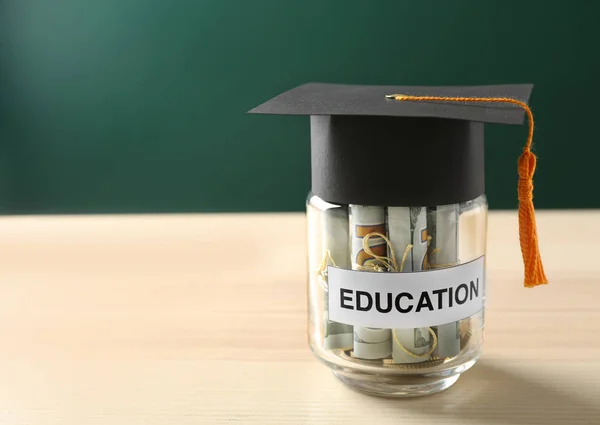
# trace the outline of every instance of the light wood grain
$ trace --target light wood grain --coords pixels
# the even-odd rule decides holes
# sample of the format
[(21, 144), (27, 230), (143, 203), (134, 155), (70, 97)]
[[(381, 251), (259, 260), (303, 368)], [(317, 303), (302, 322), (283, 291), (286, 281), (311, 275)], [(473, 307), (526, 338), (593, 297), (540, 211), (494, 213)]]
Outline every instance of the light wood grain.
[(303, 214), (45, 217), (0, 218), (0, 424), (126, 424), (130, 425), (240, 423), (263, 424), (306, 423), (453, 424), (600, 424), (600, 303), (599, 266), (595, 253), (600, 247), (600, 212), (539, 212), (538, 219), (542, 252), (551, 284), (537, 289), (523, 289), (515, 212), (492, 213), (489, 222), (488, 251), (489, 298), (483, 359), (448, 391), (434, 396), (411, 400), (383, 400), (359, 394), (344, 387), (310, 353), (306, 342), (305, 225)]

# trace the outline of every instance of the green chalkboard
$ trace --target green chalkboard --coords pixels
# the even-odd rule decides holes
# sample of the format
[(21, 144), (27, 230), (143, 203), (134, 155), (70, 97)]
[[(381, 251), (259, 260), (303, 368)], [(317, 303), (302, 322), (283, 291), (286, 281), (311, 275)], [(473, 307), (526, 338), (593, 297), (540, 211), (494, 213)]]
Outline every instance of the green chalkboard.
[[(268, 0), (67, 0), (41, 1), (0, 0), (0, 209), (4, 214), (39, 213), (107, 213), (302, 210), (309, 187), (309, 124), (307, 118), (251, 116), (244, 113), (252, 107), (289, 88), (310, 81), (368, 84), (483, 84), (535, 82), (532, 105), (536, 119), (536, 144), (539, 161), (535, 195), (538, 208), (600, 207), (596, 189), (599, 151), (596, 98), (600, 94), (597, 82), (600, 2), (588, 1), (540, 1)], [(526, 127), (488, 126), (486, 135), (487, 193), (491, 208), (516, 207), (516, 161), (526, 137)]]

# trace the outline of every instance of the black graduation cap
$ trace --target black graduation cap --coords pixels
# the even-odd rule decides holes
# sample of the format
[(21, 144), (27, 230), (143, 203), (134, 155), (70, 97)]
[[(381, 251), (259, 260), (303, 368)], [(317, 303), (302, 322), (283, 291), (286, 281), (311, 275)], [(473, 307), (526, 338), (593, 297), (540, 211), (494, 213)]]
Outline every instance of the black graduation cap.
[(435, 206), (462, 202), (476, 198), (484, 193), (484, 123), (523, 124), (525, 111), (516, 105), (500, 103), (476, 103), (449, 101), (419, 101), (401, 102), (387, 95), (396, 94), (443, 97), (510, 98), (527, 102), (533, 88), (532, 84), (476, 86), (374, 86), (309, 83), (290, 90), (249, 111), (256, 114), (311, 115), (311, 150), (312, 192), (326, 201), (339, 204), (355, 204), (381, 206)]

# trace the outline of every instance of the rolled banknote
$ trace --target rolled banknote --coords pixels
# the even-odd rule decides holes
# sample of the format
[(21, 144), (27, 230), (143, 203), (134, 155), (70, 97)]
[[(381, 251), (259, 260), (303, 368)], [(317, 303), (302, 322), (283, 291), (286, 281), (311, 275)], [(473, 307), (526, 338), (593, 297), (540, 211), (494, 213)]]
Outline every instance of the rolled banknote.
[[(429, 263), (432, 269), (456, 266), (459, 262), (458, 253), (458, 234), (459, 204), (450, 204), (429, 209), (428, 214), (428, 220), (430, 224), (431, 242)], [(457, 356), (460, 350), (460, 322), (453, 322), (444, 324), (435, 327), (438, 341), (437, 346), (434, 352), (434, 356), (444, 358)]]
[[(349, 220), (347, 207), (337, 207), (333, 207), (323, 211), (322, 218), (322, 234), (323, 252), (327, 254), (327, 258), (329, 265), (334, 265), (341, 268), (347, 269), (351, 269), (349, 234)], [(353, 346), (353, 326), (330, 321), (328, 317), (328, 292), (325, 292), (324, 339), (324, 347), (326, 350), (339, 349), (346, 349)]]
[(417, 363), (429, 360), (431, 356), (434, 339), (432, 335), (433, 331), (428, 328), (414, 328), (410, 329), (394, 329), (393, 340), (393, 358), (395, 363)]
[[(364, 250), (363, 244), (365, 236), (373, 232), (386, 235), (385, 212), (385, 207), (349, 205), (350, 217), (350, 228), (352, 269), (359, 270), (376, 270), (379, 265), (378, 261)], [(364, 359), (379, 359), (388, 357), (391, 353), (391, 331), (387, 329), (375, 329), (354, 327), (353, 356)], [(368, 242), (368, 246), (373, 253), (379, 256), (387, 256), (387, 242), (380, 237), (371, 237)], [(370, 338), (362, 339), (367, 335), (379, 335), (376, 339)]]
[(381, 335), (382, 338), (385, 337), (385, 339), (378, 341), (371, 339), (370, 341), (362, 339), (361, 336), (366, 331), (371, 330), (368, 328), (355, 328), (354, 335), (354, 343), (353, 356), (362, 359), (380, 359), (388, 357), (391, 351), (392, 342), (390, 338), (390, 330), (386, 329), (373, 329), (373, 331), (386, 331), (385, 335)]
[[(388, 229), (390, 241), (395, 250), (397, 260), (400, 265), (401, 272), (422, 271), (427, 251), (427, 215), (426, 208), (414, 207), (388, 207)], [(393, 329), (392, 357), (396, 363), (418, 363), (429, 359), (433, 342), (429, 328), (415, 328)], [(406, 250), (409, 245), (411, 250)]]
[[(397, 270), (404, 272), (411, 272), (413, 268), (412, 230), (411, 221), (411, 207), (388, 207), (388, 213), (387, 217), (388, 227), (388, 237), (394, 250), (398, 264), (402, 266), (402, 270)], [(407, 261), (402, 263), (403, 258)], [(403, 257), (406, 251), (406, 258)], [(410, 249), (406, 249), (410, 246)]]
[(354, 341), (352, 331), (352, 326), (328, 320), (328, 312), (325, 312), (325, 331), (324, 346), (326, 350), (341, 349), (347, 349), (353, 347), (353, 343)]
[(421, 271), (425, 269), (426, 253), (427, 255), (429, 240), (428, 242), (427, 219), (427, 211), (425, 207), (411, 207), (411, 221), (412, 243), (412, 271)]

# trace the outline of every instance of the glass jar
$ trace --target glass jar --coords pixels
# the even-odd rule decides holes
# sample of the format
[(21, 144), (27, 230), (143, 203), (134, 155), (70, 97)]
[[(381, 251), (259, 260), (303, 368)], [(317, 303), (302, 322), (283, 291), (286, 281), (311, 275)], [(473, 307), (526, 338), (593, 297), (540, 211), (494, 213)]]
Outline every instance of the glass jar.
[[(484, 195), (470, 201), (452, 205), (413, 207), (387, 207), (331, 204), (310, 193), (307, 202), (308, 240), (308, 321), (309, 343), (314, 354), (344, 383), (363, 392), (385, 396), (412, 396), (430, 394), (446, 389), (458, 380), (460, 374), (470, 368), (480, 356), (483, 338), (485, 286), (485, 260), (487, 217), (487, 202)], [(431, 290), (431, 285), (448, 285), (442, 289)], [(352, 290), (355, 281), (364, 291)], [(352, 318), (342, 320), (348, 313)], [(384, 323), (394, 323), (386, 328)]]

